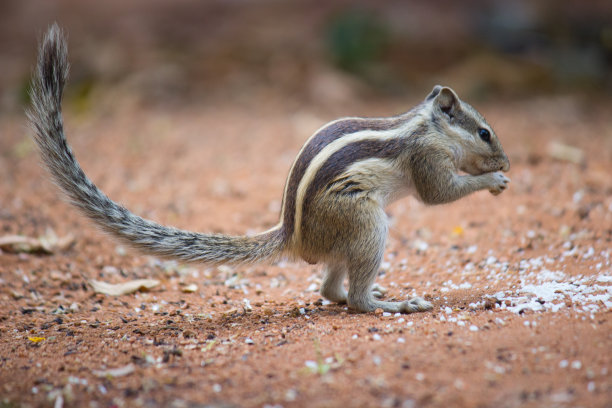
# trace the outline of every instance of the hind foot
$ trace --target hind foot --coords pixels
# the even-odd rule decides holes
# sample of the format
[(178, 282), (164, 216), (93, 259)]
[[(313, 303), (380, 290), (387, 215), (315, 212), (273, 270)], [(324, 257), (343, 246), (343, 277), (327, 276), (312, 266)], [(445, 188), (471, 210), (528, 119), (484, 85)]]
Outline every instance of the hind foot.
[(415, 297), (402, 302), (390, 302), (377, 300), (371, 297), (364, 299), (357, 299), (349, 300), (349, 306), (354, 309), (360, 312), (371, 312), (380, 308), (385, 312), (394, 313), (410, 313), (427, 311), (432, 309), (433, 305), (429, 302), (419, 297)]

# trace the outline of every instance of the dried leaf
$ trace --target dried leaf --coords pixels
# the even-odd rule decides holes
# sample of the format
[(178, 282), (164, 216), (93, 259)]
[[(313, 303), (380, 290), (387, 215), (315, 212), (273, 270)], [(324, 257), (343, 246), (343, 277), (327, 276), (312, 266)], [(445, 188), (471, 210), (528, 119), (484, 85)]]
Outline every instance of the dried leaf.
[(92, 372), (96, 377), (112, 378), (119, 377), (131, 374), (135, 371), (135, 367), (132, 363), (125, 366), (113, 369), (103, 370), (93, 370)]
[(93, 280), (89, 280), (89, 283), (95, 292), (115, 296), (119, 296), (139, 291), (145, 291), (151, 289), (160, 284), (160, 281), (153, 279), (140, 279), (138, 280), (134, 280), (118, 284), (112, 284), (100, 281)]
[(57, 237), (53, 231), (48, 231), (45, 235), (38, 238), (29, 237), (17, 235), (7, 235), (0, 238), (0, 249), (5, 251), (17, 253), (21, 252), (32, 253), (50, 254), (67, 249), (73, 245), (75, 241), (75, 237), (70, 234), (63, 237)]
[(193, 293), (197, 291), (198, 290), (198, 286), (195, 284), (190, 284), (181, 288), (181, 291), (184, 293)]
[(463, 235), (464, 231), (463, 227), (459, 226), (454, 226), (452, 230), (452, 235), (455, 236), (459, 236)]

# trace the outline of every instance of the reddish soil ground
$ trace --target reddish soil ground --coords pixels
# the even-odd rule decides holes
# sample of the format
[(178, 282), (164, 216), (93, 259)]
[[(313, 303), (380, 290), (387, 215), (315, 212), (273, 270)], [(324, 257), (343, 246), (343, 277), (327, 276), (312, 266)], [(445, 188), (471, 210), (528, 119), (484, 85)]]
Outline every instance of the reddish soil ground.
[[(240, 267), (184, 266), (147, 257), (117, 245), (66, 204), (40, 165), (22, 115), (2, 117), (0, 123), (0, 223), (3, 235), (42, 236), (52, 230), (59, 238), (73, 233), (75, 245), (48, 255), (4, 251), (0, 256), (0, 406), (142, 407), (336, 407), (609, 407), (612, 403), (612, 298), (612, 119), (609, 104), (582, 104), (579, 99), (555, 98), (478, 106), (499, 134), (512, 163), (510, 189), (496, 197), (484, 191), (449, 205), (428, 208), (410, 197), (389, 207), (392, 227), (378, 283), (389, 288), (387, 298), (402, 299), (418, 293), (436, 304), (431, 312), (407, 315), (357, 314), (343, 306), (323, 302), (317, 291), (322, 278), (319, 267), (298, 262)], [(277, 222), (285, 176), (303, 141), (321, 125), (342, 115), (386, 116), (407, 109), (418, 100), (349, 102), (338, 105), (296, 105), (261, 93), (223, 104), (195, 104), (192, 108), (144, 109), (127, 98), (97, 94), (86, 114), (73, 103), (66, 107), (67, 135), (84, 169), (107, 194), (140, 215), (182, 228), (237, 234), (265, 230)], [(162, 282), (149, 292), (113, 297), (92, 292), (88, 279), (119, 283), (138, 278), (155, 278)], [(583, 158), (557, 154), (559, 144), (576, 147)]]

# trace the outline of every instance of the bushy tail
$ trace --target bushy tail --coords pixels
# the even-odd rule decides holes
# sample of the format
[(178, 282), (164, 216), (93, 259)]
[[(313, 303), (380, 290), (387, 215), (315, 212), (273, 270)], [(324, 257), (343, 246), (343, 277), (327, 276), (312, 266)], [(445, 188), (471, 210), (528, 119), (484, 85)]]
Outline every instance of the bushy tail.
[(203, 234), (186, 231), (164, 226), (137, 216), (111, 200), (92, 183), (82, 170), (65, 138), (61, 108), (63, 90), (68, 76), (67, 47), (62, 31), (55, 23), (48, 31), (40, 45), (38, 59), (31, 87), (31, 107), (27, 113), (35, 134), (35, 140), (40, 150), (43, 160), (56, 182), (67, 195), (72, 203), (107, 232), (117, 237), (126, 243), (147, 253), (188, 262), (227, 263), (255, 262), (278, 257), (284, 248), (283, 232), (281, 227), (250, 237), (245, 236), (235, 237), (218, 234)]

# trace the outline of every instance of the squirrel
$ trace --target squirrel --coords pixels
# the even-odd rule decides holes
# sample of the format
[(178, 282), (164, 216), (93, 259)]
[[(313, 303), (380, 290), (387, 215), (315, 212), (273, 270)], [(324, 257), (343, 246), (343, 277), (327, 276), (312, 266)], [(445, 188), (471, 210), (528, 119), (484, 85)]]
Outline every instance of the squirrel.
[[(374, 284), (383, 256), (388, 230), (388, 218), (383, 208), (393, 201), (411, 194), (427, 205), (450, 203), (479, 190), (488, 190), (496, 196), (504, 191), (510, 181), (503, 173), (509, 170), (510, 164), (497, 136), (481, 114), (457, 96), (451, 88), (437, 85), (421, 103), (404, 114), (383, 118), (348, 117), (326, 124), (309, 138), (299, 152), (289, 172), (284, 190), (279, 224), (267, 231), (251, 236), (236, 236), (191, 232), (169, 227), (141, 218), (110, 199), (87, 177), (77, 161), (64, 135), (62, 111), (62, 94), (68, 77), (67, 44), (61, 29), (53, 23), (42, 40), (30, 90), (31, 102), (27, 115), (43, 160), (56, 183), (80, 211), (105, 231), (130, 246), (152, 255), (188, 262), (200, 262), (209, 264), (270, 262), (283, 257), (325, 264), (325, 274), (320, 291), (323, 297), (333, 302), (342, 303), (359, 312), (370, 312), (380, 308), (386, 312), (411, 313), (433, 309), (431, 303), (419, 297), (397, 302), (379, 300), (383, 289)], [(342, 282), (348, 275), (348, 292)]]

